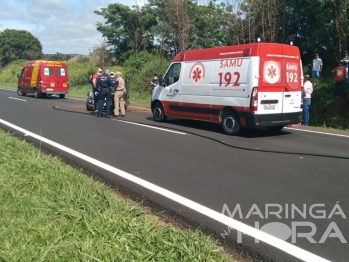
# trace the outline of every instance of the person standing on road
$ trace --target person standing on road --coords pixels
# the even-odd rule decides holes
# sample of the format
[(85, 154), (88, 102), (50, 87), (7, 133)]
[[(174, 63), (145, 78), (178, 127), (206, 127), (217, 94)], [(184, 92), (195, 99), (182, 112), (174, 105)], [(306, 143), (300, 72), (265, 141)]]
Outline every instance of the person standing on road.
[(125, 103), (123, 95), (124, 97), (125, 82), (121, 75), (121, 72), (116, 72), (115, 75), (116, 75), (116, 79), (118, 83), (118, 85), (116, 88), (115, 94), (114, 97), (114, 107), (115, 105), (114, 112), (114, 116), (117, 117), (119, 116), (119, 108), (120, 106), (121, 116), (125, 117)]
[(321, 59), (320, 59), (318, 54), (316, 54), (315, 57), (315, 59), (313, 59), (312, 70), (312, 77), (315, 78), (319, 78), (320, 76), (320, 72), (322, 71), (323, 63)]
[(98, 68), (97, 72), (93, 75), (91, 85), (92, 83), (92, 89), (94, 96), (94, 104), (95, 112), (99, 111), (98, 110), (98, 104), (99, 96), (98, 89), (96, 87), (97, 80), (100, 74), (102, 74), (102, 69), (100, 68)]
[(118, 82), (117, 80), (114, 72), (111, 72), (110, 75), (111, 79), (113, 83), (112, 90), (112, 95), (114, 95), (116, 90), (117, 85), (118, 87)]
[(344, 91), (346, 73), (346, 69), (343, 65), (342, 59), (338, 64), (338, 66), (331, 71), (335, 74), (335, 94), (336, 96), (345, 95), (345, 89)]
[(304, 79), (305, 81), (303, 87), (303, 126), (308, 126), (310, 115), (309, 111), (311, 102), (311, 97), (313, 90), (313, 86), (310, 80), (310, 76), (309, 75), (305, 75)]
[(109, 69), (106, 69), (104, 73), (100, 75), (99, 76), (96, 83), (96, 87), (99, 93), (98, 112), (97, 118), (98, 117), (102, 117), (103, 111), (103, 107), (105, 101), (106, 103), (106, 114), (107, 118), (110, 118), (111, 95), (111, 88), (113, 85), (113, 83), (110, 76), (109, 75)]

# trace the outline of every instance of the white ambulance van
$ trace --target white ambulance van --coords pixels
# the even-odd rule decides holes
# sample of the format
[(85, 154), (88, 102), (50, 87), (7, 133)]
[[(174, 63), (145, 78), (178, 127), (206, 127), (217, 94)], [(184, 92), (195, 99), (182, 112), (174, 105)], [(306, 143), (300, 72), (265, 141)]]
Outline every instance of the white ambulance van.
[(195, 50), (183, 51), (175, 57), (158, 86), (153, 89), (151, 107), (155, 121), (165, 121), (167, 117), (178, 117), (215, 122), (221, 123), (225, 132), (230, 135), (238, 135), (244, 127), (265, 127), (270, 131), (276, 132), (281, 130), (285, 125), (296, 124), (300, 123), (302, 114), (301, 103), (301, 94), (303, 82), (303, 73), (299, 48), (290, 45), (271, 43), (255, 43), (239, 45)]

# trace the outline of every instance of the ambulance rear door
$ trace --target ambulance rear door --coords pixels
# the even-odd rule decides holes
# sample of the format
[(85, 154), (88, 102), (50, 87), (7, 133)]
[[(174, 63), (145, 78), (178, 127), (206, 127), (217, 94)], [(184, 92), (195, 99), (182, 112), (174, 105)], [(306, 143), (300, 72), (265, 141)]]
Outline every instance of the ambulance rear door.
[(42, 63), (41, 72), (41, 78), (43, 85), (48, 93), (52, 92), (63, 93), (68, 91), (68, 75), (67, 71), (66, 66), (63, 62), (57, 61), (47, 61)]
[(260, 74), (261, 75), (260, 82), (258, 88), (258, 114), (281, 114), (283, 111), (283, 106), (284, 84), (282, 72), (283, 62), (281, 58), (273, 56), (274, 57), (267, 57), (261, 59)]
[(54, 67), (55, 87), (55, 91), (58, 92), (67, 92), (68, 90), (68, 74), (67, 69), (65, 63), (56, 63)]
[[(297, 47), (292, 46), (282, 45), (276, 44), (278, 45), (270, 45), (266, 47), (264, 45), (263, 53), (263, 57), (261, 60), (260, 74), (261, 74), (260, 84), (258, 90), (258, 97), (259, 99), (258, 114), (280, 114), (298, 112), (300, 111), (302, 78), (302, 69)], [(284, 120), (281, 116), (280, 119), (275, 119), (275, 121)]]
[(301, 111), (301, 101), (302, 79), (302, 67), (300, 59), (296, 58), (292, 59), (292, 56), (288, 56), (286, 52), (286, 54), (283, 63), (284, 69), (283, 67), (284, 77), (285, 75), (284, 84), (283, 107), (283, 113), (292, 113)]

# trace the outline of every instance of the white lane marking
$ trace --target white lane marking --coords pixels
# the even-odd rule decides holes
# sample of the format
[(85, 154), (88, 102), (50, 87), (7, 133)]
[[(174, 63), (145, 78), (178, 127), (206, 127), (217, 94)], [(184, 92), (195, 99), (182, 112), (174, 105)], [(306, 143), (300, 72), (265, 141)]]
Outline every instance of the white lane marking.
[(318, 131), (309, 130), (294, 128), (290, 128), (286, 127), (285, 129), (295, 130), (305, 132), (315, 133), (319, 134), (323, 134), (333, 136), (344, 137), (349, 138), (349, 135), (345, 135), (337, 134), (330, 133)]
[(259, 230), (245, 224), (206, 207), (193, 201), (147, 181), (102, 162), (62, 145), (14, 125), (4, 120), (0, 119), (0, 123), (1, 123), (41, 141), (59, 149), (106, 170), (118, 176), (135, 183), (189, 208), (217, 221), (252, 237), (260, 240), (289, 254), (304, 261), (313, 262), (330, 262), (330, 261), (291, 244), (285, 241)]
[(22, 101), (26, 102), (27, 100), (15, 98), (13, 97), (8, 97), (11, 99)]
[(71, 97), (64, 97), (67, 99), (74, 100), (85, 101), (86, 99), (77, 98)]
[(121, 120), (112, 119), (115, 121), (118, 121), (130, 124), (141, 126), (145, 127), (159, 130), (169, 132), (183, 135), (187, 135), (187, 133), (176, 131), (168, 129), (156, 127), (144, 124), (137, 123)]

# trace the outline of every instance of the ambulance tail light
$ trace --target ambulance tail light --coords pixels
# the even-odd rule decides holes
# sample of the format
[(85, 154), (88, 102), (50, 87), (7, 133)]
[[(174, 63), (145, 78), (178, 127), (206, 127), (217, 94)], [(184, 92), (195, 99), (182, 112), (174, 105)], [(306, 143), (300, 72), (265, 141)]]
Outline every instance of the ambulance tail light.
[(258, 103), (258, 87), (253, 87), (251, 95), (251, 98), (250, 107), (252, 111), (257, 111)]

